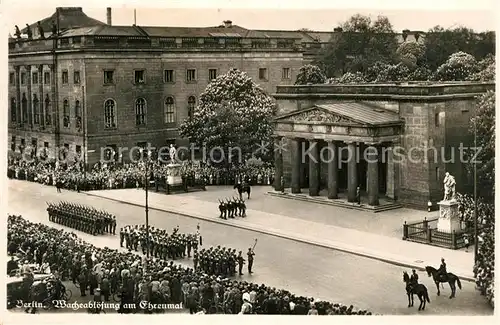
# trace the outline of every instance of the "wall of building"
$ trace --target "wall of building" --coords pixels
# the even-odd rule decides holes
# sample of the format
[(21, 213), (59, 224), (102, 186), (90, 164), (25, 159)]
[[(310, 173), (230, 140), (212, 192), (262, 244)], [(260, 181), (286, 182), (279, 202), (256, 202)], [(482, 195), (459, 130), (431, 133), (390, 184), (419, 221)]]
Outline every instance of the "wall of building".
[[(209, 82), (209, 69), (217, 69), (217, 74), (223, 74), (232, 68), (237, 68), (245, 72), (266, 90), (270, 93), (278, 84), (292, 84), (302, 63), (301, 53), (278, 53), (250, 52), (241, 54), (235, 53), (202, 53), (190, 54), (182, 53), (142, 54), (138, 55), (133, 53), (88, 55), (85, 56), (86, 100), (89, 138), (98, 139), (114, 139), (112, 143), (118, 145), (130, 145), (153, 137), (145, 135), (153, 130), (161, 140), (153, 139), (152, 143), (164, 145), (166, 140), (178, 138), (176, 129), (181, 122), (188, 117), (188, 98), (193, 95), (198, 103), (200, 93), (204, 91)], [(108, 99), (112, 99), (116, 102), (117, 114), (117, 128), (108, 130), (104, 129), (104, 102)], [(135, 115), (135, 102), (140, 97), (147, 101), (146, 118), (146, 125), (137, 127)], [(164, 101), (169, 96), (174, 97), (176, 112), (176, 123), (165, 123), (164, 114)], [(103, 85), (103, 70), (114, 70), (115, 83), (111, 85)], [(145, 70), (145, 84), (134, 84), (134, 70)], [(196, 69), (197, 82), (187, 82), (186, 77), (186, 69)], [(164, 70), (174, 70), (174, 82), (168, 83), (164, 81)], [(268, 81), (258, 80), (260, 68), (268, 68)], [(282, 68), (290, 68), (291, 74), (290, 79), (282, 79)]]

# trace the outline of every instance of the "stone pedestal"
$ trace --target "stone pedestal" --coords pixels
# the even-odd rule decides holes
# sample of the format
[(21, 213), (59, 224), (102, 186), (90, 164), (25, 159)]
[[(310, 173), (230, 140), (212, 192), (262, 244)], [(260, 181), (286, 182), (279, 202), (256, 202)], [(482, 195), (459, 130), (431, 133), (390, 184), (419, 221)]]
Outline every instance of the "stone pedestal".
[(181, 164), (172, 163), (168, 165), (167, 166), (167, 184), (172, 186), (173, 185), (177, 185), (182, 184), (181, 169)]
[(460, 216), (459, 209), (459, 204), (455, 199), (450, 201), (444, 201), (438, 202), (439, 208), (439, 217), (437, 227), (438, 231), (450, 233), (454, 231), (457, 232), (461, 230)]

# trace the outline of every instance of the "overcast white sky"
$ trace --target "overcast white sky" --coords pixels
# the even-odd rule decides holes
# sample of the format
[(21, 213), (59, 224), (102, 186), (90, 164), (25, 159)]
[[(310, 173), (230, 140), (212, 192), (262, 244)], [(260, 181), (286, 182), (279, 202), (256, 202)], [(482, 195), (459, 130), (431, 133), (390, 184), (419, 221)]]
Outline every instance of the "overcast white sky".
[[(425, 31), (438, 24), (444, 27), (463, 25), (478, 31), (495, 30), (497, 17), (494, 17), (498, 7), (494, 0), (420, 0), (409, 3), (405, 1), (375, 0), (333, 0), (325, 1), (311, 0), (307, 1), (249, 0), (173, 0), (109, 1), (88, 0), (84, 1), (47, 1), (3, 0), (2, 5), (2, 21), (9, 32), (13, 33), (13, 27), (16, 23), (22, 28), (27, 23), (32, 23), (51, 15), (57, 6), (80, 6), (88, 16), (106, 22), (106, 6), (112, 7), (113, 25), (132, 25), (134, 17), (133, 11), (136, 7), (138, 25), (161, 26), (214, 26), (220, 24), (223, 20), (230, 19), (233, 23), (249, 29), (275, 29), (296, 30), (302, 28), (328, 31), (356, 13), (374, 16), (383, 15), (388, 16), (397, 32), (405, 29)], [(307, 9), (303, 8), (307, 4)]]

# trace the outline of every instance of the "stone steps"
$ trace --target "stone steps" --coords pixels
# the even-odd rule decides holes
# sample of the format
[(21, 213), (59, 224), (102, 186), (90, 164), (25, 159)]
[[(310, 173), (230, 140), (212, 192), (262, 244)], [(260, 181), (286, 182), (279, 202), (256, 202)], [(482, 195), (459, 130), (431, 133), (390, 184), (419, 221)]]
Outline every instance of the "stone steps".
[(283, 193), (274, 191), (270, 191), (266, 194), (273, 196), (288, 199), (298, 200), (307, 202), (316, 203), (334, 206), (346, 208), (355, 210), (364, 211), (370, 211), (375, 213), (380, 212), (392, 210), (402, 208), (404, 205), (393, 202), (386, 202), (381, 205), (377, 206), (372, 206), (364, 204), (359, 205), (356, 203), (351, 203), (340, 199), (336, 200), (332, 200), (322, 196), (314, 197), (308, 196), (310, 195), (300, 193), (300, 194)]

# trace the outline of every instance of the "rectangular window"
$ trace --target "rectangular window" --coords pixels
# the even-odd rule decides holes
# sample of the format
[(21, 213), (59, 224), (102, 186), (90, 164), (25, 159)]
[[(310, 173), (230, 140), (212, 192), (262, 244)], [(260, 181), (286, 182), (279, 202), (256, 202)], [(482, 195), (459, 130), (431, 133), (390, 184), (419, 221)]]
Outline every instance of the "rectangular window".
[(25, 145), (25, 139), (23, 138), (21, 138), (20, 151), (22, 153), (24, 153)]
[(76, 145), (75, 150), (77, 154), (81, 154), (81, 146), (80, 145)]
[(44, 142), (44, 148), (49, 148), (49, 142)]
[(104, 84), (113, 84), (114, 82), (114, 71), (112, 70), (105, 70), (104, 73)]
[(15, 85), (15, 73), (9, 73), (9, 84), (11, 85)]
[(62, 153), (63, 157), (63, 159), (66, 159), (69, 152), (70, 147), (69, 144), (65, 143), (64, 145), (64, 149)]
[(290, 68), (283, 68), (282, 71), (282, 79), (287, 80), (291, 79), (291, 72)]
[(267, 80), (267, 68), (259, 68), (259, 80)]
[(134, 73), (135, 83), (137, 84), (141, 84), (145, 83), (145, 71), (143, 70), (135, 70)]
[(63, 45), (69, 45), (69, 38), (61, 38), (60, 40), (60, 44)]
[(27, 73), (23, 72), (21, 74), (21, 85), (24, 85), (26, 82), (26, 74)]
[(445, 112), (440, 112), (435, 114), (435, 126), (437, 127), (441, 126), (444, 122)]
[(15, 151), (16, 149), (16, 137), (14, 136), (12, 136), (11, 141), (11, 151)]
[(217, 69), (209, 69), (209, 81), (213, 80), (217, 78)]
[(164, 70), (164, 82), (167, 83), (174, 83), (174, 70)]
[(73, 37), (72, 40), (73, 44), (80, 44), (81, 42), (81, 37)]
[(38, 74), (39, 73), (35, 72), (33, 73), (32, 74), (32, 83), (34, 84), (38, 84)]
[(80, 84), (80, 71), (74, 71), (74, 84)]
[(68, 84), (68, 71), (62, 71), (62, 84)]
[(50, 72), (44, 72), (44, 84), (48, 85), (49, 83), (50, 85)]
[(12, 122), (17, 122), (17, 104), (16, 99), (15, 97), (11, 97), (10, 106), (11, 123)]
[(440, 171), (439, 167), (436, 167), (435, 170), (435, 176), (437, 181), (441, 180), (440, 179)]
[(186, 81), (189, 82), (195, 82), (196, 80), (196, 70), (194, 69), (187, 69), (186, 74)]

